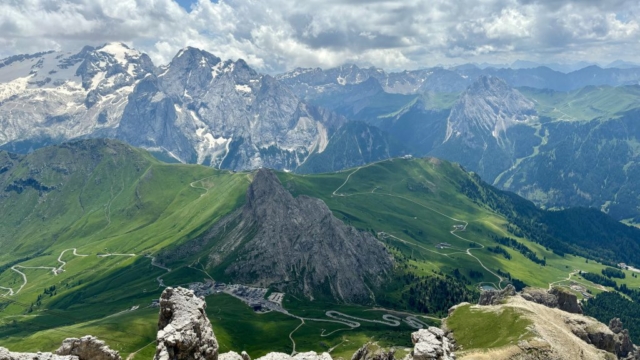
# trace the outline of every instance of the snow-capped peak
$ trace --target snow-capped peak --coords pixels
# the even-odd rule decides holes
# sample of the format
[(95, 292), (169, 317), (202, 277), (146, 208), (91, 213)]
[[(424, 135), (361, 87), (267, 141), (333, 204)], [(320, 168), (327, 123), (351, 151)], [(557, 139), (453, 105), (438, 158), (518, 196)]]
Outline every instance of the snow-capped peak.
[(108, 54), (114, 57), (119, 64), (124, 65), (129, 61), (126, 59), (137, 59), (142, 55), (139, 51), (130, 48), (126, 45), (122, 43), (116, 42), (108, 43), (101, 47), (95, 51)]

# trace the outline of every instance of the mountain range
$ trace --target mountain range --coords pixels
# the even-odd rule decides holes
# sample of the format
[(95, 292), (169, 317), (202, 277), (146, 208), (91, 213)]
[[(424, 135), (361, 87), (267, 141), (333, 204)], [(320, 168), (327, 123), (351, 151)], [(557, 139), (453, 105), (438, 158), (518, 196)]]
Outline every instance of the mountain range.
[(330, 69), (302, 68), (274, 76), (257, 73), (244, 60), (224, 60), (197, 48), (184, 48), (167, 65), (156, 67), (148, 56), (117, 42), (97, 47), (84, 47), (79, 53), (51, 52), (14, 56), (0, 61), (0, 148), (23, 154), (43, 146), (81, 138), (114, 138), (149, 150), (165, 161), (201, 164), (221, 169), (244, 170), (265, 167), (301, 173), (332, 172), (397, 156), (433, 156), (457, 162), (496, 186), (520, 194), (543, 208), (594, 207), (628, 223), (640, 223), (640, 187), (634, 179), (638, 176), (638, 125), (640, 68), (624, 65), (602, 68), (592, 65), (565, 74), (547, 67), (481, 68), (474, 65), (397, 72), (347, 65)]
[(256, 73), (243, 61), (224, 61), (206, 52), (192, 48), (181, 50), (168, 66), (156, 68), (147, 56), (118, 43), (95, 48), (86, 47), (79, 54), (49, 53), (15, 57), (4, 61), (0, 77), (3, 81), (0, 92), (2, 119), (1, 139), (6, 148), (19, 151), (45, 144), (83, 137), (112, 137), (165, 154), (179, 161), (236, 169), (245, 169), (263, 166), (282, 169), (297, 168), (310, 154), (324, 150), (329, 137), (345, 120), (338, 116), (300, 101), (290, 90), (269, 76)]

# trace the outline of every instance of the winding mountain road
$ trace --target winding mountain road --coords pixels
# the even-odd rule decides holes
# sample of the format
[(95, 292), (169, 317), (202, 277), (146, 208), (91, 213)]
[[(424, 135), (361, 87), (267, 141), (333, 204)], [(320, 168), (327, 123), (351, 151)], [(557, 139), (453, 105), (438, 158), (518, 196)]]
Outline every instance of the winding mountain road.
[[(70, 248), (62, 251), (56, 260), (60, 263), (60, 267), (30, 266), (14, 265), (9, 269), (19, 274), (23, 279), (23, 284), (15, 291), (11, 288), (0, 286), (0, 289), (8, 290), (8, 292), (0, 296), (4, 297), (17, 295), (28, 283), (28, 279), (25, 273), (17, 269), (39, 269), (52, 271), (53, 275), (57, 275), (63, 272), (67, 262), (63, 261), (62, 258), (67, 251), (73, 250), (73, 255), (77, 257), (86, 257), (90, 255), (78, 254), (76, 248)], [(112, 256), (116, 255), (129, 256), (137, 256), (134, 254), (109, 254), (105, 255), (98, 255), (98, 257)]]
[[(400, 195), (391, 194), (380, 192), (375, 192), (376, 189), (380, 189), (377, 186), (370, 192), (351, 194), (341, 194), (337, 192), (346, 185), (350, 179), (352, 175), (361, 169), (379, 163), (392, 160), (385, 160), (359, 167), (350, 173), (342, 184), (337, 189), (333, 191), (332, 195), (337, 196), (346, 197), (358, 195), (373, 195), (395, 197), (412, 203), (461, 224), (461, 228), (456, 227), (450, 231), (450, 234), (461, 240), (479, 245), (478, 249), (482, 249), (486, 246), (470, 240), (456, 234), (456, 232), (465, 231), (468, 225), (468, 222), (463, 220), (457, 219), (442, 213), (437, 210)], [(480, 259), (470, 252), (475, 248), (466, 248), (465, 254), (475, 259), (480, 265), (484, 269), (498, 279), (497, 287), (501, 290), (501, 285), (505, 280), (503, 277), (486, 267)], [(391, 234), (383, 233), (408, 245), (416, 247), (444, 256), (451, 257), (447, 254), (438, 252), (399, 238)]]

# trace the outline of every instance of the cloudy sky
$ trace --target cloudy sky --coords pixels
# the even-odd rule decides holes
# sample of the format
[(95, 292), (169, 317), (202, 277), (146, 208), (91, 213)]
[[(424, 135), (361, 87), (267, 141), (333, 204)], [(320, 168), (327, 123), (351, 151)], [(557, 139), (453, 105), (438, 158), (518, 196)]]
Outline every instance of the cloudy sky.
[(640, 62), (640, 1), (610, 0), (417, 0), (392, 1), (378, 0), (138, 0), (0, 0), (0, 57), (21, 53), (31, 53), (51, 49), (75, 50), (87, 44), (94, 45), (112, 41), (121, 41), (148, 53), (157, 64), (167, 63), (182, 47), (192, 46), (204, 49), (224, 58), (242, 58), (261, 71), (274, 72), (299, 67), (329, 67), (352, 62), (394, 70), (474, 62), (508, 63), (520, 59), (543, 62), (571, 62), (583, 60), (604, 63), (617, 59)]

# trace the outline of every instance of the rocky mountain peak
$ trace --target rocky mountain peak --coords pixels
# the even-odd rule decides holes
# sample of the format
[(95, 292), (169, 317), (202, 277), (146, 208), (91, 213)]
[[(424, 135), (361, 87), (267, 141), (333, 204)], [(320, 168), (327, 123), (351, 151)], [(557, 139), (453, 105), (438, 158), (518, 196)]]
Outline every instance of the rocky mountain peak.
[(248, 208), (253, 209), (259, 209), (274, 201), (285, 203), (293, 200), (293, 196), (282, 186), (280, 181), (274, 172), (264, 168), (260, 168), (255, 174), (252, 182), (247, 191), (246, 197)]
[[(489, 136), (499, 140), (509, 127), (519, 122), (525, 121), (536, 115), (535, 104), (515, 89), (499, 78), (491, 76), (481, 76), (465, 91), (454, 105), (449, 115), (445, 142), (454, 137), (462, 137), (472, 142), (476, 139), (481, 139)], [(481, 140), (475, 145), (484, 146), (485, 141)]]
[(265, 286), (274, 285), (284, 287), (293, 280), (292, 290), (312, 298), (320, 295), (317, 290), (323, 283), (331, 294), (325, 294), (342, 301), (353, 302), (368, 302), (371, 290), (368, 286), (378, 286), (392, 267), (391, 257), (381, 243), (370, 234), (346, 225), (335, 217), (323, 201), (305, 196), (294, 197), (283, 187), (275, 173), (266, 169), (261, 169), (256, 172), (253, 182), (247, 191), (247, 201), (242, 211), (243, 226), (254, 227), (257, 231), (251, 240), (244, 245), (239, 260), (227, 268), (226, 273), (242, 282)]
[(87, 107), (91, 107), (103, 97), (112, 93), (117, 90), (126, 86), (132, 86), (137, 81), (149, 74), (153, 72), (155, 68), (151, 60), (147, 55), (129, 47), (122, 43), (108, 43), (92, 50), (86, 46), (80, 53), (76, 54), (74, 58), (83, 60), (77, 69), (75, 75), (81, 78), (82, 82), (82, 86), (88, 93), (85, 103)]
[[(210, 249), (207, 268), (222, 270), (233, 282), (253, 286), (273, 288), (311, 298), (323, 298), (352, 303), (371, 303), (373, 291), (387, 279), (393, 267), (393, 258), (382, 243), (370, 233), (357, 230), (337, 219), (322, 200), (302, 195), (295, 197), (283, 186), (275, 173), (267, 169), (260, 169), (254, 173), (254, 178), (246, 193), (245, 205), (219, 222), (202, 236), (160, 256), (166, 264), (188, 256), (198, 249)], [(230, 264), (225, 260), (232, 255), (235, 260)]]
[(49, 52), (2, 59), (0, 69), (0, 118), (8, 120), (0, 123), (0, 144), (12, 143), (11, 147), (35, 141), (67, 140), (78, 137), (116, 137), (132, 145), (167, 154), (181, 161), (235, 169), (253, 169), (263, 166), (291, 170), (300, 166), (310, 155), (324, 150), (332, 133), (345, 120), (330, 112), (305, 104), (286, 86), (267, 75), (260, 75), (243, 60), (225, 61), (206, 51), (190, 47), (181, 50), (167, 66), (155, 68), (148, 56), (121, 43), (109, 43), (95, 48), (88, 46), (76, 53), (61, 53)]
[(221, 62), (221, 59), (206, 51), (192, 47), (187, 47), (182, 49), (177, 53), (168, 66), (170, 68), (174, 70), (180, 69), (181, 70), (208, 66), (210, 67), (214, 66)]
[(213, 360), (218, 359), (218, 343), (215, 337), (209, 320), (206, 315), (206, 304), (204, 300), (196, 296), (193, 291), (182, 288), (173, 288), (169, 287), (163, 291), (160, 300), (160, 311), (159, 315), (156, 352), (154, 360)]

